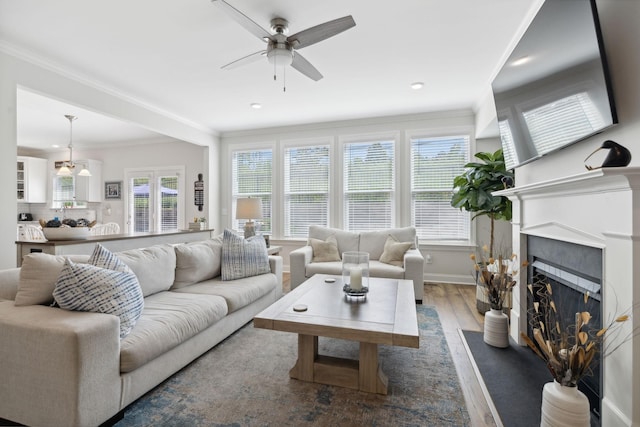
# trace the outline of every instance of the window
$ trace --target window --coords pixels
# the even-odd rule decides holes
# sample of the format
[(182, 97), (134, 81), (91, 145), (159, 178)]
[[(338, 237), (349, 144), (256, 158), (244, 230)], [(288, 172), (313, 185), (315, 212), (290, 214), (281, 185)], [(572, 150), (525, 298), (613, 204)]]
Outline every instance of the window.
[(86, 201), (76, 201), (75, 190), (76, 192), (76, 179), (85, 179), (82, 177), (79, 178), (74, 175), (68, 176), (59, 176), (54, 174), (52, 177), (53, 187), (53, 192), (52, 209), (59, 209), (65, 207), (86, 207)]
[(271, 149), (263, 150), (239, 151), (233, 152), (232, 159), (232, 195), (233, 217), (233, 230), (241, 232), (247, 219), (235, 219), (236, 200), (239, 198), (252, 197), (257, 197), (262, 199), (262, 218), (250, 218), (261, 224), (259, 231), (266, 233), (271, 233), (272, 174), (273, 158)]
[(328, 226), (329, 208), (329, 175), (330, 167), (329, 154), (330, 150), (328, 145), (320, 146), (294, 147), (285, 149), (284, 156), (284, 237), (307, 237), (310, 224)]
[(344, 208), (344, 229), (352, 231), (358, 231), (387, 228), (393, 227), (395, 222), (394, 214), (394, 192), (395, 170), (394, 141), (390, 140), (380, 141), (345, 143), (344, 148), (343, 166)]
[(469, 160), (469, 136), (453, 136), (451, 137), (417, 138), (411, 138), (411, 205), (412, 221), (420, 238), (431, 240), (469, 241), (470, 237), (470, 218), (467, 212), (454, 208), (450, 204), (453, 179), (464, 171), (464, 166)]
[(142, 232), (169, 231), (179, 229), (184, 222), (183, 202), (184, 196), (184, 168), (132, 171), (126, 171), (127, 181), (126, 189), (127, 193), (127, 212), (129, 232)]

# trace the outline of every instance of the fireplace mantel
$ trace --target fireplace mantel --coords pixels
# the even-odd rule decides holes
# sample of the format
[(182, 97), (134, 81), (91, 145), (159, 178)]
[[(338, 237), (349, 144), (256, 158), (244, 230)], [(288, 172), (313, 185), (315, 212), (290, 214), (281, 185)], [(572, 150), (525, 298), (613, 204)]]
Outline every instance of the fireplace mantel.
[[(605, 168), (556, 179), (519, 186), (495, 193), (509, 197), (513, 204), (512, 234), (514, 251), (519, 253), (521, 259), (527, 259), (527, 236), (533, 235), (601, 248), (603, 255), (603, 319), (608, 319), (633, 306), (632, 320), (625, 327), (629, 331), (640, 327), (640, 167), (628, 168)], [(636, 336), (613, 353), (604, 359), (603, 376), (602, 426), (640, 426), (640, 405), (632, 405), (640, 400), (640, 337)], [(521, 269), (518, 284), (514, 291), (511, 315), (511, 337), (522, 345), (520, 332), (526, 332), (526, 269)]]

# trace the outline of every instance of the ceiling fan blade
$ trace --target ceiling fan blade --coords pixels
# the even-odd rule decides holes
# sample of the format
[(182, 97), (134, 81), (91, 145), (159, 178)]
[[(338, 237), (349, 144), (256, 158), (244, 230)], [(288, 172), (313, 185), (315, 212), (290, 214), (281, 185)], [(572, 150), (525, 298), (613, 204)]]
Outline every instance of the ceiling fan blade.
[(210, 0), (215, 4), (222, 8), (225, 12), (228, 15), (239, 24), (251, 33), (265, 42), (272, 37), (272, 34), (270, 33), (240, 11), (223, 0)]
[(266, 50), (263, 50), (256, 52), (241, 58), (225, 65), (220, 68), (222, 69), (233, 69), (250, 63), (255, 62), (265, 57), (266, 53)]
[(323, 78), (322, 74), (309, 62), (301, 55), (297, 52), (295, 52), (293, 58), (291, 66), (295, 69), (311, 79), (317, 81)]
[(288, 37), (287, 40), (294, 49), (300, 49), (334, 36), (355, 26), (355, 22), (351, 15), (349, 15), (344, 17), (333, 20), (301, 31)]

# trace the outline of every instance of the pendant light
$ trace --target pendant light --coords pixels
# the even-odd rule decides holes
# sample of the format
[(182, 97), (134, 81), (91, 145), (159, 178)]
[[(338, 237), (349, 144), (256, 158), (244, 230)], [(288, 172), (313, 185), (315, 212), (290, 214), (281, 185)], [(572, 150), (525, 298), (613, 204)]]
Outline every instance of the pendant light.
[[(68, 147), (70, 152), (69, 158), (68, 162), (64, 161), (62, 166), (57, 173), (58, 176), (70, 176), (73, 174), (73, 170), (76, 166), (73, 161), (73, 148), (72, 139), (73, 121), (77, 119), (77, 117), (72, 115), (64, 115), (69, 120), (70, 126), (70, 138)], [(92, 176), (89, 170), (83, 167), (78, 174), (78, 176), (83, 176), (88, 177)]]

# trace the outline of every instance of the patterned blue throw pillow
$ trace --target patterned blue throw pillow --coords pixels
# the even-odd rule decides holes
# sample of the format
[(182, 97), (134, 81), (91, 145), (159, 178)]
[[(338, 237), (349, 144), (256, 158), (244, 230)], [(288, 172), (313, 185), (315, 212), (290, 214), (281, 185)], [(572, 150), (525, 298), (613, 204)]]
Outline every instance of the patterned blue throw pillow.
[[(80, 311), (96, 312), (117, 315), (120, 319), (120, 338), (123, 338), (129, 334), (135, 325), (141, 314), (144, 306), (143, 294), (136, 276), (125, 264), (107, 250), (100, 246), (98, 246), (89, 261), (101, 265), (76, 264), (67, 259), (56, 283), (53, 295), (56, 302), (62, 309)], [(114, 268), (101, 268), (102, 265), (107, 265)], [(111, 256), (117, 260), (113, 260)]]
[(270, 272), (269, 260), (265, 241), (262, 236), (253, 236), (247, 239), (237, 235), (232, 231), (225, 229), (223, 235), (221, 273), (221, 279), (225, 281), (254, 276)]

